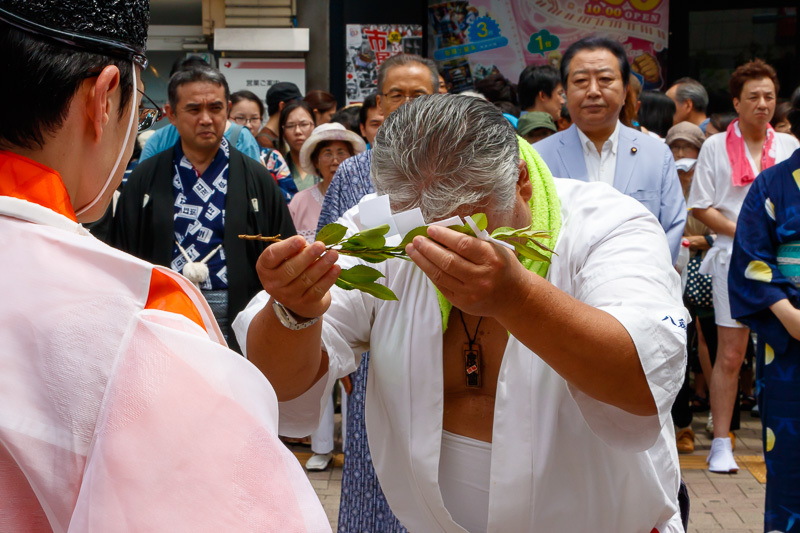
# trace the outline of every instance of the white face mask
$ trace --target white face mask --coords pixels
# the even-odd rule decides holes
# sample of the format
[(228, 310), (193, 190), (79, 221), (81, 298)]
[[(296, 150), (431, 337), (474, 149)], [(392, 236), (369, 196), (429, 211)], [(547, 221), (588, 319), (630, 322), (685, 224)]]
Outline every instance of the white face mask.
[(76, 210), (76, 216), (79, 216), (87, 212), (99, 202), (106, 192), (111, 183), (125, 153), (130, 136), (134, 121), (137, 117), (137, 98), (136, 91), (137, 87), (136, 64), (133, 62), (132, 67), (133, 82), (132, 89), (133, 93), (131, 97), (131, 115), (129, 121), (125, 138), (115, 163), (105, 183), (101, 189), (89, 204)]

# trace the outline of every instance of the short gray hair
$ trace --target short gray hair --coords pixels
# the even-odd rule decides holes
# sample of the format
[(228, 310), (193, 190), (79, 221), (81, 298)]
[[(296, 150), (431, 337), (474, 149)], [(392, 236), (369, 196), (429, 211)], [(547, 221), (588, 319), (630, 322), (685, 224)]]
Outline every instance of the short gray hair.
[(709, 102), (709, 97), (707, 91), (701, 83), (691, 78), (681, 78), (675, 82), (676, 90), (675, 96), (678, 103), (682, 103), (689, 99), (692, 102), (694, 110), (701, 112), (706, 112)]
[(488, 207), (501, 211), (511, 209), (515, 198), (516, 184), (519, 174), (519, 149), (514, 128), (493, 104), (474, 97), (448, 94), (420, 96), (399, 108), (388, 116), (378, 131), (372, 151), (371, 178), (378, 194), (388, 194), (394, 212), (419, 207), (427, 223), (453, 215), (461, 206)]
[(406, 54), (402, 53), (390, 57), (381, 64), (378, 70), (377, 81), (377, 92), (383, 95), (383, 85), (387, 74), (389, 70), (395, 67), (418, 64), (428, 68), (431, 73), (432, 92), (436, 93), (439, 85), (438, 76), (438, 69), (436, 64), (433, 60), (412, 54)]

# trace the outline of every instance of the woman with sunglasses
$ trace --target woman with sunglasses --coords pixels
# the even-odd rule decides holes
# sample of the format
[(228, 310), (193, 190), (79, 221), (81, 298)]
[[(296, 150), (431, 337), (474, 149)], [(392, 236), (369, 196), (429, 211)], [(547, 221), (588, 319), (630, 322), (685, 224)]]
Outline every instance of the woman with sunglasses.
[[(236, 124), (247, 128), (255, 137), (261, 129), (264, 112), (264, 104), (253, 91), (241, 90), (230, 95), (231, 107), (229, 114), (229, 120)], [(279, 186), (288, 204), (298, 191), (288, 166), (282, 155), (277, 150), (260, 146), (260, 161), (268, 170)]]

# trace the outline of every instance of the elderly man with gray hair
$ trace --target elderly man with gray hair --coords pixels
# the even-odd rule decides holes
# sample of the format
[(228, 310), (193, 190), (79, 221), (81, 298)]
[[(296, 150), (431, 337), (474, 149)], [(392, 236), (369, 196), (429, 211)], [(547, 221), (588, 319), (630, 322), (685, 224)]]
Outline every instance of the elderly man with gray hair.
[[(481, 212), (487, 215), (488, 229), (532, 227), (548, 231), (549, 263), (519, 259), (505, 247), (435, 225), (405, 247), (411, 261), (392, 259), (376, 266), (400, 301), (386, 301), (332, 285), (342, 269), (362, 262), (295, 237), (269, 246), (257, 266), (264, 289), (237, 319), (234, 328), (249, 359), (274, 383), (281, 408), (281, 433), (302, 435), (315, 427), (336, 378), (354, 371), (361, 353), (371, 349), (366, 417), (373, 462), (391, 510), (410, 531), (649, 531), (683, 532), (678, 506), (679, 474), (670, 409), (683, 377), (686, 314), (664, 234), (657, 220), (636, 201), (600, 184), (554, 179), (543, 162), (491, 103), (457, 95), (422, 96), (392, 112), (378, 132), (372, 154), (372, 178), (378, 194), (387, 195), (393, 213), (419, 208), (427, 223)], [(339, 220), (354, 231), (366, 199)]]
[(706, 116), (709, 100), (708, 94), (704, 86), (698, 81), (688, 77), (678, 79), (667, 91), (666, 95), (674, 101), (676, 106), (676, 111), (673, 118), (673, 126), (685, 121), (697, 125), (705, 134), (705, 129), (710, 119)]

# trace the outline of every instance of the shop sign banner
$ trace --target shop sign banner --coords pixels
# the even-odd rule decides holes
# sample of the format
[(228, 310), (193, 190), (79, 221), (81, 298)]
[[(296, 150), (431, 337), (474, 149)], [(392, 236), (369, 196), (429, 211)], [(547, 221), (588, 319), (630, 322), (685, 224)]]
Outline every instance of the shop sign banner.
[(239, 59), (223, 57), (219, 59), (219, 70), (226, 77), (231, 93), (241, 90), (247, 90), (251, 91), (264, 100), (268, 89), (273, 85), (279, 82), (290, 82), (297, 85), (301, 93), (305, 94), (305, 59), (266, 59), (244, 58)]
[(346, 29), (346, 91), (347, 105), (363, 102), (366, 97), (377, 90), (377, 70), (381, 63), (390, 57), (399, 53), (422, 54), (422, 25), (363, 25), (347, 24)]
[(664, 69), (668, 35), (668, 0), (456, 0), (429, 4), (429, 20), (433, 44), (433, 57), (446, 72), (446, 77), (456, 92), (472, 87), (472, 83), (497, 71), (516, 84), (520, 73), (529, 64), (549, 64), (559, 67), (563, 53), (573, 42), (591, 35), (602, 35), (618, 41), (625, 47), (634, 73), (646, 89), (662, 89), (666, 78)]

